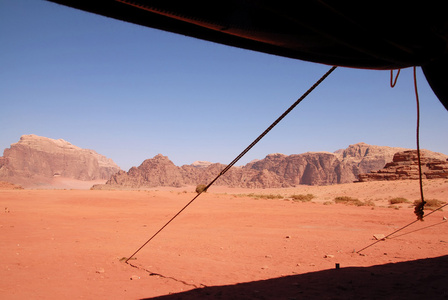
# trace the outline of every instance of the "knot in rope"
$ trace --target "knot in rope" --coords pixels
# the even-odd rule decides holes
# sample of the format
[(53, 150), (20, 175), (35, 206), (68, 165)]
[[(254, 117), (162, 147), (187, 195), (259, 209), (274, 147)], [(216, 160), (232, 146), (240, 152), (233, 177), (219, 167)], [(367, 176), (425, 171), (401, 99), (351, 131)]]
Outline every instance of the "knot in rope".
[(417, 217), (417, 220), (423, 221), (424, 213), (424, 206), (426, 203), (427, 202), (423, 200), (420, 202), (415, 206), (414, 213)]

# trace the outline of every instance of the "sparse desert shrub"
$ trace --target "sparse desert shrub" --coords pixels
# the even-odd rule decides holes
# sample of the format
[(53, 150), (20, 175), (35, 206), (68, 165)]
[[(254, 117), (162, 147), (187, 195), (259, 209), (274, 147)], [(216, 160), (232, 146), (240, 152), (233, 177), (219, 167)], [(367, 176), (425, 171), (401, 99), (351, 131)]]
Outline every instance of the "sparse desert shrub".
[(405, 203), (409, 203), (410, 201), (405, 198), (401, 197), (395, 197), (397, 198), (390, 199), (389, 202), (391, 205), (396, 204)]
[(198, 193), (207, 192), (206, 187), (208, 187), (204, 184), (198, 184), (196, 188), (196, 192)]
[[(437, 209), (446, 203), (446, 202), (436, 199), (426, 199), (425, 201), (426, 203), (424, 207), (425, 208), (429, 210), (433, 210)], [(418, 205), (420, 202), (421, 204), (421, 200), (415, 200), (414, 202), (414, 206)]]
[(343, 203), (343, 204), (359, 206), (364, 206), (365, 204), (365, 203), (356, 198), (354, 198), (347, 196), (339, 196), (334, 199), (335, 203)]
[(299, 195), (294, 194), (292, 195), (291, 196), (292, 200), (295, 201), (306, 202), (310, 201), (316, 197), (312, 194), (305, 194), (307, 195), (301, 194), (297, 194)]
[(252, 193), (248, 194), (238, 194), (235, 196), (242, 197), (250, 197), (256, 199), (284, 199), (285, 197), (279, 194), (257, 194)]
[(369, 206), (373, 207), (376, 206), (374, 202), (375, 201), (369, 200), (367, 200), (363, 202), (364, 207), (365, 206)]
[(279, 194), (255, 194), (252, 196), (256, 198), (267, 199), (282, 199), (285, 197)]

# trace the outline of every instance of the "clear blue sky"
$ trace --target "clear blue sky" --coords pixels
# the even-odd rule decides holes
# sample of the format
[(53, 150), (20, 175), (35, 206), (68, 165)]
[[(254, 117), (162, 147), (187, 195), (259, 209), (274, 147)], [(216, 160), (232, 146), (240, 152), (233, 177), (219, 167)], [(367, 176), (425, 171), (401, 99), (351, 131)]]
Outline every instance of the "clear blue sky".
[[(177, 165), (190, 164), (197, 160), (228, 163), (250, 143), (323, 74), (328, 70), (328, 66), (273, 56), (212, 43), (130, 24), (43, 1), (31, 0), (0, 0), (0, 151), (18, 141), (22, 134), (33, 134), (57, 139), (62, 138), (80, 147), (92, 149), (112, 159), (125, 171), (160, 153), (167, 156)], [(311, 151), (333, 151), (360, 142), (376, 145), (415, 148), (416, 106), (413, 85), (412, 69), (402, 70), (396, 88), (389, 87), (390, 72), (339, 68), (245, 157), (238, 165), (244, 164), (254, 159), (261, 159), (270, 153), (296, 154)], [(421, 103), (421, 148), (448, 154), (448, 114), (429, 87), (420, 69), (418, 69), (418, 86)]]

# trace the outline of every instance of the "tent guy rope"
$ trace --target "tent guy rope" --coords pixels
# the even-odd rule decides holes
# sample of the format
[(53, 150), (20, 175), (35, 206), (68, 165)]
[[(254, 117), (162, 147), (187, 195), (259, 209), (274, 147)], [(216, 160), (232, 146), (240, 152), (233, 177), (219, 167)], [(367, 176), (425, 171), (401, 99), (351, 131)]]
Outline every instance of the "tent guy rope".
[[(423, 220), (423, 216), (422, 215), (422, 219), (417, 219), (402, 227), (389, 234), (383, 238), (376, 241), (361, 249), (355, 252), (358, 253), (358, 254), (364, 250), (376, 244), (381, 241), (388, 239), (390, 239), (391, 236), (397, 233), (415, 223)], [(432, 211), (425, 216), (426, 217), (437, 211), (442, 209), (443, 208), (448, 205), (448, 203)], [(414, 230), (413, 232), (418, 231), (418, 230)], [(408, 234), (411, 233), (411, 232), (406, 233)], [(425, 227), (426, 228), (431, 226), (429, 226)], [(425, 228), (421, 228), (420, 230)], [(406, 234), (401, 234), (404, 235)]]
[(167, 226), (179, 215), (191, 204), (204, 192), (217, 180), (229, 170), (239, 160), (251, 149), (268, 133), (304, 99), (324, 80), (338, 67), (333, 66), (312, 86), (298, 99), (279, 117), (261, 134), (248, 146), (229, 164), (201, 191), (191, 200), (178, 212), (156, 232), (140, 247), (130, 256), (125, 260), (126, 264), (132, 258), (144, 247), (154, 238)]
[(416, 142), (418, 161), (419, 178), (419, 182), (421, 202), (417, 205), (416, 205), (414, 213), (417, 215), (417, 220), (423, 220), (424, 210), (424, 205), (427, 203), (424, 199), (423, 185), (422, 174), (421, 160), (420, 147), (420, 109), (419, 96), (418, 94), (417, 83), (416, 69), (415, 65), (413, 69), (414, 83), (414, 87), (416, 99), (416, 110), (417, 114), (416, 131)]
[[(417, 87), (417, 83), (416, 66), (413, 67), (414, 88), (416, 99), (416, 110), (417, 114), (416, 119), (416, 142), (418, 161), (419, 184), (420, 192), (421, 202), (415, 206), (414, 212), (417, 217), (417, 219), (391, 233), (382, 239), (376, 241), (365, 247), (360, 250), (356, 251), (358, 254), (364, 250), (374, 245), (380, 241), (384, 240), (415, 223), (419, 221), (423, 221), (424, 215), (424, 205), (427, 203), (424, 199), (423, 185), (422, 172), (421, 162), (420, 147), (420, 105), (418, 91)], [(393, 74), (391, 70), (391, 87), (395, 86), (399, 72), (397, 74), (394, 82), (392, 84), (392, 80)], [(442, 206), (429, 213), (428, 213), (426, 217), (448, 205), (446, 204)]]

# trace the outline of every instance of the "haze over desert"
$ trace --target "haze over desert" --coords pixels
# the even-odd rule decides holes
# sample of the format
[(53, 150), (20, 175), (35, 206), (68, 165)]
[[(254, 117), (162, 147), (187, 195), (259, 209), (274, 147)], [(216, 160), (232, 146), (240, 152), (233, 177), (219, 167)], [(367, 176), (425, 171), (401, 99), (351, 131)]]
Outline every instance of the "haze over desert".
[[(99, 190), (14, 190), (10, 188), (0, 190), (1, 220), (0, 228), (3, 242), (0, 246), (3, 257), (0, 288), (3, 299), (139, 299), (160, 297), (164, 299), (374, 299), (446, 299), (448, 295), (446, 283), (448, 229), (444, 211), (435, 211), (423, 222), (419, 221), (386, 240), (378, 242), (359, 253), (355, 252), (375, 242), (374, 235), (387, 235), (415, 220), (412, 203), (389, 204), (390, 199), (401, 197), (413, 201), (419, 198), (418, 180), (405, 180), (389, 182), (370, 182), (323, 186), (301, 186), (283, 189), (247, 189), (213, 186), (199, 198), (126, 264), (121, 259), (129, 256), (195, 195), (194, 186), (177, 188), (163, 187), (139, 191)], [(447, 200), (447, 181), (442, 179), (424, 180), (426, 199)], [(334, 197), (353, 197), (370, 204), (365, 206), (334, 204)], [(293, 201), (291, 196), (312, 194), (314, 198), (308, 202)], [(282, 195), (274, 200), (260, 196)]]

